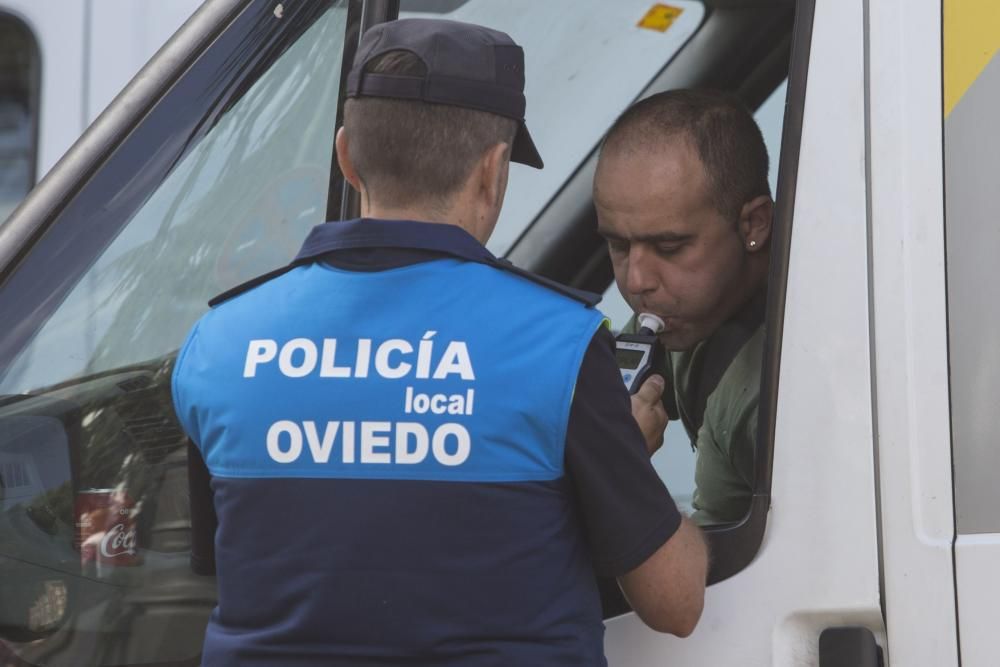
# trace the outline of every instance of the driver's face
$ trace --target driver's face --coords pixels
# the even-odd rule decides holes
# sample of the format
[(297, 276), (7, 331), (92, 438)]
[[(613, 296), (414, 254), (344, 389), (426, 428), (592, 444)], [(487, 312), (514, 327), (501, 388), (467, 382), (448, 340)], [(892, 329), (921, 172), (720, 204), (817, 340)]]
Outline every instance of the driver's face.
[(738, 284), (744, 279), (746, 255), (736, 220), (728, 220), (713, 206), (706, 174), (698, 156), (686, 140), (677, 137), (661, 148), (630, 152), (613, 149), (602, 157), (595, 180), (594, 200), (598, 216), (598, 230), (607, 240), (618, 288), (634, 311), (658, 314), (667, 325), (659, 338), (668, 350), (687, 350), (708, 336), (737, 309), (742, 291)]

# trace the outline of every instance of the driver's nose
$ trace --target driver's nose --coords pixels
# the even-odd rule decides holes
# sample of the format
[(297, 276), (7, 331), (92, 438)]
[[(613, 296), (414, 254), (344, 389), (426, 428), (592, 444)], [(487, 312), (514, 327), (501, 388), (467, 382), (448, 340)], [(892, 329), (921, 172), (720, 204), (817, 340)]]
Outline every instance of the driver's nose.
[(626, 274), (626, 288), (630, 295), (639, 296), (654, 291), (657, 285), (656, 276), (653, 265), (654, 258), (650, 250), (640, 243), (634, 243), (629, 247), (628, 264)]

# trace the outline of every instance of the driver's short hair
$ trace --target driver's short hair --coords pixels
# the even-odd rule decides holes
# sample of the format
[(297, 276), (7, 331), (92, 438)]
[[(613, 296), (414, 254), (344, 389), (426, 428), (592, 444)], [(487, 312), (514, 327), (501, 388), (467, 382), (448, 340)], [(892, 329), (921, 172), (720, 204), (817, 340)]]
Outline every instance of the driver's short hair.
[(736, 217), (745, 203), (760, 195), (772, 196), (768, 182), (769, 162), (767, 151), (760, 129), (747, 108), (735, 95), (718, 91), (689, 89), (665, 91), (645, 98), (628, 109), (618, 118), (606, 135), (602, 152), (616, 150), (657, 150), (668, 141), (679, 136), (688, 139), (698, 155), (708, 176), (713, 204), (726, 217)]
[[(344, 123), (347, 133), (348, 152), (359, 177), (373, 198), (385, 206), (404, 206), (416, 203), (440, 206), (463, 186), (476, 162), (491, 148), (500, 143), (512, 144), (517, 127), (516, 121), (495, 114), (461, 107), (410, 100), (363, 96), (349, 99), (345, 102)], [(398, 50), (388, 52), (370, 62), (365, 72), (403, 76), (424, 77), (427, 66), (411, 52)]]

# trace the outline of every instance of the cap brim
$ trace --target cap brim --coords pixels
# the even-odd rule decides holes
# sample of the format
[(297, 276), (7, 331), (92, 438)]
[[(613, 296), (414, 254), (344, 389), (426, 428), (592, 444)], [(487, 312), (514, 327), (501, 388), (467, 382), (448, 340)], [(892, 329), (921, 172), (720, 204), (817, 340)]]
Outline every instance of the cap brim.
[(515, 136), (511, 152), (511, 161), (527, 165), (538, 169), (542, 169), (544, 164), (540, 155), (530, 135), (524, 122), (519, 122), (517, 133)]

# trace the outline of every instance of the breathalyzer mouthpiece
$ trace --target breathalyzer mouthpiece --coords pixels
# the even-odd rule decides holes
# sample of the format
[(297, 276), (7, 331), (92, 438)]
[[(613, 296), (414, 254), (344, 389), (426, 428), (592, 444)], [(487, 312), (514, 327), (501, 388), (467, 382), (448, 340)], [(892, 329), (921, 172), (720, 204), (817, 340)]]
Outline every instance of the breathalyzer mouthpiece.
[(662, 331), (665, 327), (664, 321), (659, 317), (650, 313), (641, 313), (638, 319), (639, 329), (640, 333), (647, 335), (655, 335)]

